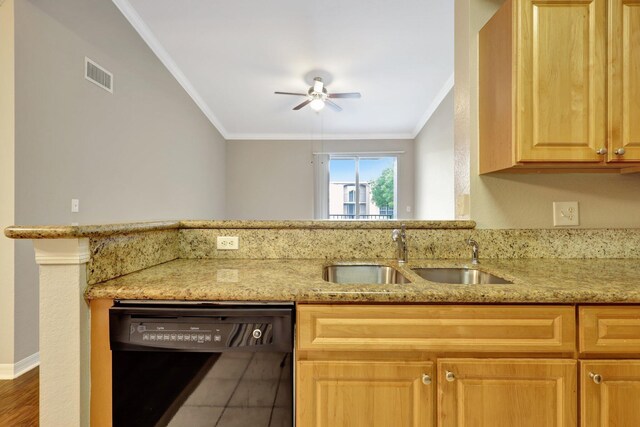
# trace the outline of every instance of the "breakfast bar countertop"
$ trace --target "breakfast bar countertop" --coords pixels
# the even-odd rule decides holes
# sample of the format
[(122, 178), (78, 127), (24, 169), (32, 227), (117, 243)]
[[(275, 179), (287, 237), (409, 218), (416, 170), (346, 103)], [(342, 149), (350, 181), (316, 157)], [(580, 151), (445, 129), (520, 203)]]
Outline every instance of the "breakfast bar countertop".
[[(90, 299), (190, 300), (235, 301), (285, 301), (339, 303), (355, 302), (406, 303), (554, 303), (558, 304), (589, 303), (640, 303), (640, 280), (635, 259), (487, 259), (473, 267), (468, 260), (447, 260), (415, 259), (401, 265), (396, 260), (367, 260), (347, 261), (279, 259), (259, 260), (251, 259), (177, 259), (89, 286), (85, 295)], [(336, 284), (323, 280), (323, 267), (332, 264), (375, 264), (391, 266), (399, 270), (412, 283), (404, 284)], [(420, 267), (464, 267), (477, 268), (514, 282), (510, 284), (487, 284), (477, 285), (443, 284), (426, 281), (410, 269)]]

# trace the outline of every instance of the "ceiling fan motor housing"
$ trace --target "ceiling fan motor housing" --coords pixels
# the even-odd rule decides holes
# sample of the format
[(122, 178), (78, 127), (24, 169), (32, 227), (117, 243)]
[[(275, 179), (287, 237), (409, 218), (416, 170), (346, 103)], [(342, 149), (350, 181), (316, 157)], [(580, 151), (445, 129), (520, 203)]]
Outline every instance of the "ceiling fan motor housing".
[(319, 92), (315, 91), (314, 87), (310, 87), (308, 91), (308, 95), (313, 99), (320, 99), (324, 100), (328, 97), (328, 93), (326, 88), (324, 87), (322, 88), (322, 92)]

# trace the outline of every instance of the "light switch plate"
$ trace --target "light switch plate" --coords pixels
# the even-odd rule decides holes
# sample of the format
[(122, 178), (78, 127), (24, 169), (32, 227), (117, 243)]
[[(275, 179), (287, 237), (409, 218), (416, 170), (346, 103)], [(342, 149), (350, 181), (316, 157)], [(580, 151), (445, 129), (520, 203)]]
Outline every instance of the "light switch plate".
[(571, 202), (553, 202), (553, 222), (555, 227), (564, 226), (579, 226), (579, 209), (578, 202), (573, 201)]

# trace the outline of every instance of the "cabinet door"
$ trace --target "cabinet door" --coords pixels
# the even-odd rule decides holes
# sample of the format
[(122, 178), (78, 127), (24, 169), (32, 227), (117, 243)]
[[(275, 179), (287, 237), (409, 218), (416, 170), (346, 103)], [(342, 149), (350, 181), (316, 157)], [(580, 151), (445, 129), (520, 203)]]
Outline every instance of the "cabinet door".
[(522, 359), (438, 359), (438, 409), (437, 418), (439, 427), (561, 427), (577, 426), (577, 375), (576, 360)]
[[(609, 45), (610, 55), (609, 80), (610, 134), (611, 149), (608, 156), (612, 162), (640, 161), (640, 11), (640, 0), (611, 0), (610, 29)], [(625, 149), (623, 154), (617, 155), (615, 150)]]
[(605, 159), (595, 151), (607, 145), (606, 87), (607, 53), (607, 0), (523, 0), (517, 2), (517, 57), (516, 62), (517, 82), (516, 109), (517, 161), (524, 162), (546, 161), (591, 162), (600, 162)]
[(626, 360), (611, 360), (607, 361), (581, 361), (581, 427), (608, 427), (612, 426), (623, 427), (635, 427), (640, 426), (640, 361)]
[[(296, 418), (298, 426), (311, 427), (384, 427), (395, 426), (412, 427), (433, 426), (433, 385), (429, 380), (432, 376), (433, 363), (427, 362), (419, 362), (301, 361), (297, 363), (296, 404)], [(423, 380), (423, 375), (430, 376)]]

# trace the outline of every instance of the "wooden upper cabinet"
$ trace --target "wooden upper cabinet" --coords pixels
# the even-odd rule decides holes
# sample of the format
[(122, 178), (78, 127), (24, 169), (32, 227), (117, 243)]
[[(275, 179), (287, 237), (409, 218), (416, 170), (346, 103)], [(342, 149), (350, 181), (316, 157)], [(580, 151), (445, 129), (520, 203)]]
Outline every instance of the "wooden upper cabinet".
[(577, 377), (576, 360), (519, 359), (438, 359), (438, 388), (437, 420), (439, 427), (572, 427), (577, 425)]
[(609, 78), (609, 107), (610, 123), (609, 136), (612, 148), (609, 153), (609, 160), (615, 162), (640, 161), (640, 0), (610, 0), (609, 49), (610, 55)]
[[(583, 170), (608, 168), (616, 170), (640, 159), (640, 120), (634, 118), (640, 117), (640, 53), (637, 45), (640, 41), (640, 0), (508, 0), (479, 33), (479, 90), (480, 174), (501, 170), (532, 169)], [(625, 148), (627, 155), (615, 155), (616, 148)]]
[(634, 360), (611, 360), (607, 361), (580, 361), (581, 389), (581, 427), (587, 427), (640, 426), (640, 411), (638, 407), (640, 400), (640, 361)]
[(606, 146), (606, 53), (607, 5), (606, 0), (566, 0), (548, 1), (524, 0), (517, 2), (517, 13), (519, 25), (516, 29), (518, 50), (516, 59), (517, 81), (517, 108), (516, 127), (518, 143), (516, 149), (518, 162), (541, 161), (573, 161), (600, 162), (602, 157), (595, 151)]

